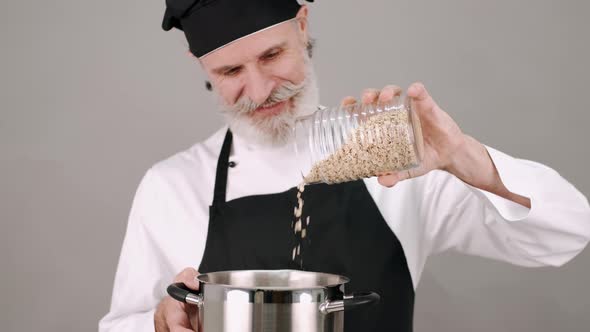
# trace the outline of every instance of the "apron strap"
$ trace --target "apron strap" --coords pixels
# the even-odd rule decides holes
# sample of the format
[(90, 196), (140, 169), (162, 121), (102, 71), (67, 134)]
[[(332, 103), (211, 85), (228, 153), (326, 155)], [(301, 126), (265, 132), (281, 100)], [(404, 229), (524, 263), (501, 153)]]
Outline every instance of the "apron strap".
[(229, 162), (229, 158), (231, 150), (232, 140), (233, 137), (231, 132), (228, 128), (225, 137), (219, 157), (217, 165), (214, 192), (213, 206), (217, 206), (225, 203), (226, 199), (226, 191), (227, 181)]

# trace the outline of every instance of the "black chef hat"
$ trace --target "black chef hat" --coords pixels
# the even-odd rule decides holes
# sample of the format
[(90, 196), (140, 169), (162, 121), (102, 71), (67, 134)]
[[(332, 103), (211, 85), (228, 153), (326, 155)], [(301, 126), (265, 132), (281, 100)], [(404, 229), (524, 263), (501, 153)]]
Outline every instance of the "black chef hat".
[(183, 30), (188, 41), (190, 50), (196, 57), (201, 57), (237, 39), (288, 20), (295, 17), (300, 7), (298, 0), (166, 0), (166, 9), (162, 25), (165, 32), (174, 28)]

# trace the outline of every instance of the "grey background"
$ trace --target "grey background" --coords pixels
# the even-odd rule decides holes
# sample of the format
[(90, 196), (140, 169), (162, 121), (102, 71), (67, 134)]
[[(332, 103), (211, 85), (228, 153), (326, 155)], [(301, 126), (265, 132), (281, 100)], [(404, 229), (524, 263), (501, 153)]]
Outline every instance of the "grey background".
[[(131, 201), (140, 178), (150, 165), (209, 136), (222, 122), (215, 109), (215, 101), (204, 88), (204, 77), (197, 63), (186, 55), (182, 34), (159, 30), (164, 0), (98, 1), (56, 0), (52, 1), (3, 1), (0, 5), (0, 259), (0, 330), (7, 331), (92, 331), (108, 309), (113, 278)], [(551, 165), (587, 195), (590, 191), (588, 146), (589, 100), (588, 1), (383, 1), (318, 1), (310, 6), (312, 34), (318, 41), (314, 59), (319, 77), (323, 104), (334, 105), (345, 95), (358, 95), (363, 88), (395, 83), (404, 86), (421, 79), (441, 106), (450, 113), (466, 132), (505, 152)], [(525, 269), (478, 258), (447, 254), (431, 258), (417, 292), (416, 331), (582, 331), (590, 330), (590, 251), (586, 251), (562, 268)]]

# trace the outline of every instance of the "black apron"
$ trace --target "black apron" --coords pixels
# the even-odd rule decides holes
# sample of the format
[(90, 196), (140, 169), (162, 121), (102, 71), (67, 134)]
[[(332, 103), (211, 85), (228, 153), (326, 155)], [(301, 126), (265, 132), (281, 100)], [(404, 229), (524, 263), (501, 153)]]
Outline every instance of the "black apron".
[[(302, 220), (310, 219), (302, 246), (303, 270), (330, 273), (348, 276), (351, 281), (345, 286), (346, 294), (358, 291), (376, 291), (382, 298), (377, 305), (345, 312), (344, 330), (348, 332), (359, 331), (367, 332), (386, 331), (406, 332), (412, 330), (414, 298), (414, 289), (402, 246), (378, 210), (363, 181), (358, 181), (332, 185), (320, 184), (306, 186), (303, 193), (304, 203)], [(283, 193), (249, 196), (226, 202), (226, 190), (228, 167), (234, 166), (229, 160), (233, 134), (229, 130), (224, 140), (217, 166), (213, 203), (210, 209), (210, 217), (204, 254), (199, 269), (200, 273), (228, 270), (261, 269), (302, 269), (292, 258), (292, 250), (299, 242), (293, 231), (294, 209), (297, 204), (297, 187), (292, 188)]]

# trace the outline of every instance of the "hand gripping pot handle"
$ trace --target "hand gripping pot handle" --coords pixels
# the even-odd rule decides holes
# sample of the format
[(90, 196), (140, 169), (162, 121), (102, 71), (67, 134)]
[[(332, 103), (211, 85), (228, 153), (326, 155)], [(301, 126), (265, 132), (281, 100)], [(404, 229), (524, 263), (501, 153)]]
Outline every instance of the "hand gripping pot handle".
[(168, 286), (167, 291), (170, 296), (176, 300), (182, 302), (196, 305), (201, 306), (204, 304), (203, 296), (200, 294), (195, 294), (191, 292), (195, 292), (189, 288), (183, 283), (175, 283)]
[(380, 297), (377, 293), (373, 292), (358, 292), (348, 296), (344, 296), (343, 300), (330, 301), (326, 301), (320, 304), (319, 309), (322, 314), (327, 314), (340, 311), (354, 309), (362, 306), (375, 304), (380, 301)]

